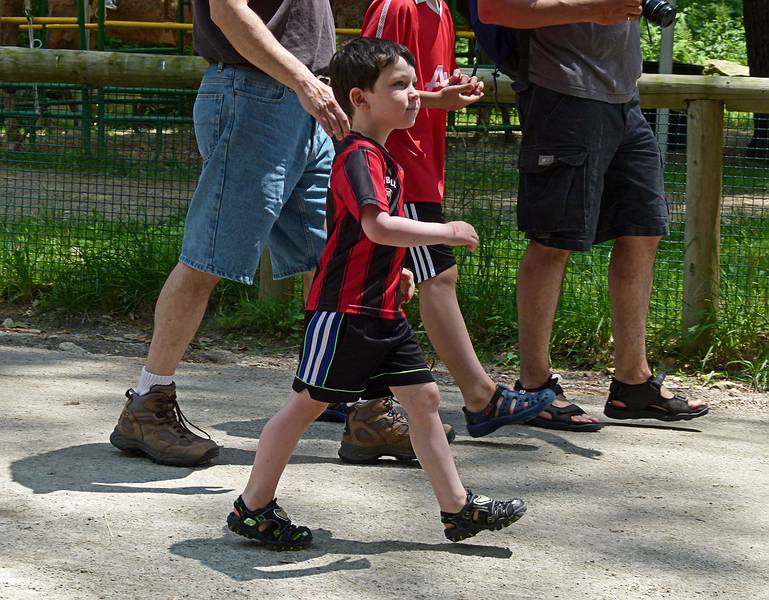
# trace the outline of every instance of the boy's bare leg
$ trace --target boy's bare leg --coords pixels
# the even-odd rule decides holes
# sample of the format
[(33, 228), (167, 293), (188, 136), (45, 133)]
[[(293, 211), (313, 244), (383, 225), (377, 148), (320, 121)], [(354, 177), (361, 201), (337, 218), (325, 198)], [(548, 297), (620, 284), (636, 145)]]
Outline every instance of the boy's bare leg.
[[(519, 267), (518, 275), (517, 302), (519, 330), (520, 381), (525, 388), (536, 388), (543, 385), (550, 376), (549, 352), (551, 335), (565, 269), (569, 259), (570, 251), (547, 247), (535, 241), (530, 241)], [(587, 414), (570, 417), (574, 423), (595, 423), (599, 420)], [(571, 404), (562, 398), (557, 398), (552, 404), (557, 407), (564, 407)], [(546, 418), (552, 418), (548, 412), (542, 412), (539, 416)]]
[(193, 269), (179, 262), (170, 274), (165, 283), (158, 298), (155, 309), (153, 335), (145, 367), (147, 371), (159, 375), (173, 375), (183, 355), (198, 329), (205, 313), (210, 295), (221, 278)]
[(460, 480), (446, 437), (438, 411), (440, 396), (437, 385), (433, 383), (416, 385), (391, 387), (392, 391), (407, 413), (411, 442), (415, 453), (426, 475), (432, 486), (439, 505), (442, 511), (453, 513), (459, 512), (467, 502), (466, 491)]
[(292, 390), (287, 402), (281, 410), (270, 419), (263, 429), (257, 448), (253, 466), (246, 487), (241, 496), (247, 507), (254, 510), (265, 506), (274, 498), (279, 480), (296, 446), (307, 428), (321, 413), (328, 405), (311, 399), (307, 390), (297, 393)]
[[(653, 280), (654, 265), (660, 237), (627, 236), (616, 239), (612, 252), (609, 270), (609, 288), (612, 307), (613, 329), (615, 344), (615, 376), (619, 381), (629, 384), (639, 384), (647, 380), (652, 373), (647, 361), (645, 332)], [(671, 398), (675, 395), (663, 385), (661, 392), (663, 398)], [(687, 403), (693, 409), (700, 409), (704, 403), (691, 400)], [(617, 407), (624, 407), (624, 402), (612, 401)]]
[(438, 355), (448, 369), (462, 393), (465, 404), (470, 411), (480, 412), (487, 406), (497, 386), (488, 375), (478, 359), (461, 313), (456, 294), (457, 267), (453, 266), (435, 277), (425, 281), (420, 286), (419, 301), (421, 318), (429, 338)]

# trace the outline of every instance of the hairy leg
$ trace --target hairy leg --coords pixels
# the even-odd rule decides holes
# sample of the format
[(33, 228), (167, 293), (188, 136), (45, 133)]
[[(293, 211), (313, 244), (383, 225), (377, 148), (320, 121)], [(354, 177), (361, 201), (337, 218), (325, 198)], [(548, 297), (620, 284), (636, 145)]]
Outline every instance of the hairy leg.
[[(550, 376), (550, 364), (549, 355), (551, 335), (563, 278), (571, 251), (547, 247), (535, 241), (530, 241), (519, 267), (518, 276), (517, 301), (519, 330), (520, 380), (523, 386), (530, 389), (542, 386)], [(574, 423), (593, 423), (599, 420), (587, 415), (571, 416)], [(557, 407), (569, 407), (569, 402), (560, 397), (552, 404)], [(548, 419), (553, 418), (544, 410), (539, 416)]]
[[(660, 237), (627, 236), (616, 239), (612, 252), (609, 270), (609, 288), (612, 307), (613, 331), (615, 342), (615, 376), (619, 381), (629, 384), (639, 384), (647, 380), (652, 373), (647, 361), (645, 333), (654, 272), (654, 265)], [(673, 393), (663, 386), (661, 394), (665, 398), (673, 398)], [(693, 400), (688, 402), (691, 408), (699, 408), (704, 404)], [(613, 401), (619, 407), (624, 407), (624, 403)]]
[(219, 277), (193, 269), (179, 262), (167, 279), (157, 301), (155, 309), (153, 335), (145, 368), (149, 372), (159, 375), (173, 375), (184, 353), (199, 327), (205, 312), (211, 293), (219, 281)]

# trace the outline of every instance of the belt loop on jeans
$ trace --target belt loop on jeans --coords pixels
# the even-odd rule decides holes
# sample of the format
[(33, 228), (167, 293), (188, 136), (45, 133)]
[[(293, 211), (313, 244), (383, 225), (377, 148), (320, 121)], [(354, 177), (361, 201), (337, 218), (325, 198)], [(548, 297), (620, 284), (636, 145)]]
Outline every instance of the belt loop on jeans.
[(224, 67), (225, 66), (223, 62), (219, 62), (217, 65), (217, 73), (221, 73), (223, 71)]

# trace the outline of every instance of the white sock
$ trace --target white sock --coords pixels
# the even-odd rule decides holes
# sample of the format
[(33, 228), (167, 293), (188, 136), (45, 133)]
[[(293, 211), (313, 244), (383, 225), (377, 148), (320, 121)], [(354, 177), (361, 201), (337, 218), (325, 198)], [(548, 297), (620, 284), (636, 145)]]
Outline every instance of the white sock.
[(143, 366), (135, 392), (138, 395), (143, 395), (147, 393), (153, 385), (170, 385), (173, 381), (173, 375), (170, 376), (158, 375), (148, 372)]

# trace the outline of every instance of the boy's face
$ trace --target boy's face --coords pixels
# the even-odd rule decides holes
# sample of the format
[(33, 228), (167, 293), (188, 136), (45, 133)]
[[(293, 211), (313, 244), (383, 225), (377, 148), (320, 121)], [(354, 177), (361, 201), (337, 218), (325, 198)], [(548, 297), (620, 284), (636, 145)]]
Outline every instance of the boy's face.
[(405, 129), (414, 125), (420, 106), (420, 101), (415, 87), (417, 82), (415, 70), (400, 56), (398, 61), (384, 68), (375, 83), (373, 90), (364, 91), (370, 114), (379, 126), (394, 129)]

